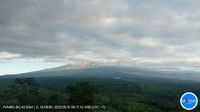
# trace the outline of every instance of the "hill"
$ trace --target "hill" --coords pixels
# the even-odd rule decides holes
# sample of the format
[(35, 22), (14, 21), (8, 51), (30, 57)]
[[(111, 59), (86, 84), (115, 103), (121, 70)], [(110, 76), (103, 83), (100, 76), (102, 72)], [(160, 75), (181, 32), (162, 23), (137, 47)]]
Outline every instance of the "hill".
[[(89, 82), (93, 85), (97, 87), (99, 92), (96, 97), (95, 104), (102, 104), (106, 105), (106, 109), (101, 112), (144, 112), (142, 111), (151, 112), (169, 112), (184, 111), (180, 106), (179, 101), (181, 96), (184, 92), (189, 91), (196, 93), (197, 95), (200, 94), (200, 84), (199, 79), (197, 73), (187, 72), (158, 71), (132, 67), (109, 66), (85, 64), (80, 66), (68, 66), (70, 65), (45, 70), (21, 74), (13, 75), (6, 75), (0, 77), (0, 104), (20, 104), (20, 102), (23, 98), (23, 102), (30, 98), (32, 98), (32, 94), (25, 97), (20, 97), (24, 92), (29, 91), (30, 88), (39, 88), (34, 90), (38, 94), (34, 96), (34, 101), (28, 103), (32, 104), (33, 102), (37, 104), (70, 104), (69, 100), (70, 95), (70, 91), (66, 88), (72, 85), (78, 85), (84, 82)], [(28, 85), (24, 86), (19, 85), (23, 82)], [(12, 87), (22, 88), (22, 90), (17, 89)], [(198, 106), (195, 111), (199, 111), (199, 106)], [(88, 89), (83, 87), (83, 91)], [(29, 86), (32, 84), (33, 82), (33, 86)], [(35, 84), (38, 85), (40, 86), (35, 86)], [(187, 74), (192, 74), (192, 76)]]

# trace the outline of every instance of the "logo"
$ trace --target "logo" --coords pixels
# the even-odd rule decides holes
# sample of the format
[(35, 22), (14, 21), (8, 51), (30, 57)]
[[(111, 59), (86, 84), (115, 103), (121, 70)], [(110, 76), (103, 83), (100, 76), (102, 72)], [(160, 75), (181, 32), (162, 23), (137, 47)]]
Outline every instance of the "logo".
[(181, 96), (180, 103), (182, 107), (186, 110), (193, 110), (195, 107), (196, 109), (196, 107), (198, 103), (198, 99), (196, 95), (194, 93), (190, 92), (187, 92), (185, 93)]

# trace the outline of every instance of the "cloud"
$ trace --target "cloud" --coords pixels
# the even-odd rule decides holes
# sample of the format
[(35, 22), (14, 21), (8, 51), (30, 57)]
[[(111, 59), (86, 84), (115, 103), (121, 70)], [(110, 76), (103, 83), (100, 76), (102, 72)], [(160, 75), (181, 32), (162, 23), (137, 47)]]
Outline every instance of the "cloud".
[(19, 54), (6, 52), (0, 52), (0, 62), (6, 61), (14, 59), (21, 57), (21, 55)]
[(4, 0), (0, 2), (0, 56), (0, 60), (5, 60), (15, 58), (22, 58), (45, 59), (46, 61), (72, 63), (76, 63), (83, 60), (109, 64), (120, 64), (136, 66), (151, 67), (183, 67), (198, 67), (199, 63), (198, 63), (200, 52), (199, 47), (200, 37), (200, 21), (199, 23), (200, 16), (199, 1), (178, 0), (168, 1), (162, 1), (156, 0), (152, 1), (130, 0), (72, 0), (59, 0), (55, 1), (39, 0), (20, 0), (16, 1)]

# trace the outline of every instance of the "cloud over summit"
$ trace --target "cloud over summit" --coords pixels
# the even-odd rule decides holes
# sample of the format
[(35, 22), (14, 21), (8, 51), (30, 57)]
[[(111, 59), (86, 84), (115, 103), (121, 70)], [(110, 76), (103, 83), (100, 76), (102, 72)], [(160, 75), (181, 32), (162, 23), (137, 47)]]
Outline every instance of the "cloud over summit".
[(120, 64), (145, 67), (161, 68), (178, 67), (183, 68), (187, 67), (192, 69), (200, 67), (200, 52), (199, 47), (200, 37), (200, 14), (199, 1), (195, 0), (181, 0), (165, 1), (155, 0), (151, 1), (131, 0), (47, 0), (20, 0), (16, 1), (8, 0), (0, 0), (0, 60), (9, 60), (15, 58), (28, 58), (45, 59), (45, 61), (58, 61), (68, 63), (76, 63), (81, 60), (100, 62), (110, 64)]

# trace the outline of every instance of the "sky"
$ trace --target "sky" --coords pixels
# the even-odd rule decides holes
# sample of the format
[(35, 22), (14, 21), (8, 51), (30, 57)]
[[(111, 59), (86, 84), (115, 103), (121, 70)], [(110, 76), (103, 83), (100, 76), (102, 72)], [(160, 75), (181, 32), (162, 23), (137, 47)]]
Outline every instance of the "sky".
[(33, 71), (69, 64), (80, 64), (85, 62), (109, 65), (121, 65), (156, 69), (163, 70), (181, 70), (198, 71), (200, 67), (200, 13), (199, 0), (19, 0), (15, 1), (11, 0), (0, 0), (0, 75), (21, 73)]

